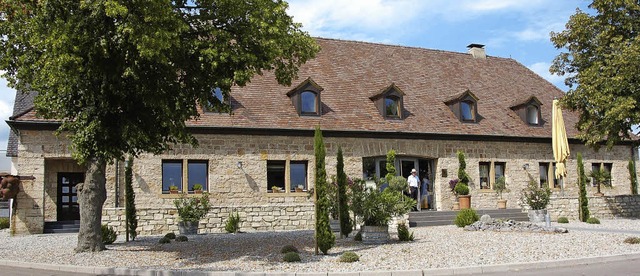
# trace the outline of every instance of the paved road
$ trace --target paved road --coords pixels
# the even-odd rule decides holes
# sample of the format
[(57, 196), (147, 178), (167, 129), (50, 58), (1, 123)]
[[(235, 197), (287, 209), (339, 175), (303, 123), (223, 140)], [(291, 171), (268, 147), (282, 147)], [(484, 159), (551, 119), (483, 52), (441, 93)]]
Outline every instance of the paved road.
[(89, 276), (93, 274), (86, 274), (75, 272), (64, 272), (58, 271), (44, 270), (32, 268), (24, 268), (14, 267), (0, 266), (0, 276)]
[[(588, 265), (579, 266), (544, 269), (535, 269), (523, 271), (512, 271), (508, 272), (481, 274), (489, 276), (504, 276), (508, 275), (525, 276), (536, 276), (540, 275), (551, 276), (592, 276), (613, 275), (617, 276), (636, 275), (640, 275), (640, 258), (634, 260), (620, 261)], [(89, 276), (93, 274), (85, 274), (74, 272), (69, 272), (51, 271), (29, 268), (20, 268), (0, 266), (0, 276)]]
[(576, 275), (585, 276), (595, 276), (614, 275), (618, 276), (635, 275), (640, 275), (640, 259), (636, 259), (634, 260), (620, 261), (588, 265), (545, 269), (538, 269), (514, 272), (494, 273), (484, 274), (481, 275), (498, 276), (504, 276), (508, 275), (525, 276), (543, 275), (548, 276), (572, 276)]

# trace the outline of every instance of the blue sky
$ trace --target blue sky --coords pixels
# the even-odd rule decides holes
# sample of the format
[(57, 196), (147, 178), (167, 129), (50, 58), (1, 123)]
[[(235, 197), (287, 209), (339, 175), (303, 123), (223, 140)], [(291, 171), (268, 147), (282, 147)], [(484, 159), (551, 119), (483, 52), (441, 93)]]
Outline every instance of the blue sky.
[[(485, 44), (487, 54), (491, 56), (513, 58), (563, 90), (567, 90), (563, 83), (563, 78), (552, 75), (547, 71), (553, 59), (560, 51), (555, 49), (549, 39), (549, 32), (554, 31), (562, 31), (565, 24), (578, 7), (585, 11), (590, 2), (578, 0), (455, 0), (315, 0), (291, 0), (289, 14), (293, 16), (295, 21), (303, 24), (303, 28), (313, 36), (400, 45), (459, 52), (466, 52), (466, 46), (472, 43)], [(0, 116), (4, 121), (11, 115), (16, 92), (6, 86), (6, 80), (0, 78)], [(4, 123), (0, 123), (0, 149), (6, 149), (9, 127)]]

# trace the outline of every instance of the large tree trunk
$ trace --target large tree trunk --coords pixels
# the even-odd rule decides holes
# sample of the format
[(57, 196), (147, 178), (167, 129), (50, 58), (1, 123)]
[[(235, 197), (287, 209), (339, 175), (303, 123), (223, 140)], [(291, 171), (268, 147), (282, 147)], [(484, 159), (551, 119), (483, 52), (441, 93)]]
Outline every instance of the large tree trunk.
[(102, 239), (101, 226), (101, 218), (103, 206), (106, 199), (106, 175), (105, 177), (106, 164), (104, 160), (100, 160), (92, 158), (87, 161), (87, 169), (85, 178), (85, 182), (78, 187), (78, 200), (80, 211), (80, 227), (77, 246), (75, 249), (76, 252), (81, 252), (100, 251), (105, 249)]

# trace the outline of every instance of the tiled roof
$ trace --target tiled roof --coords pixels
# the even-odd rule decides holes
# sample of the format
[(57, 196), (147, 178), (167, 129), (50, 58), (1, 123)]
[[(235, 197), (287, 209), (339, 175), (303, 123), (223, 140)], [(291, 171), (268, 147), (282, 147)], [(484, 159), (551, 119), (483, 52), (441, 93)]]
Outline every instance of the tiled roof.
[[(261, 76), (256, 76), (244, 87), (233, 87), (231, 93), (233, 114), (204, 113), (199, 119), (187, 123), (193, 126), (310, 130), (319, 124), (323, 130), (335, 130), (463, 135), (487, 135), (513, 137), (528, 137), (551, 138), (551, 114), (552, 100), (564, 96), (563, 92), (515, 60), (489, 56), (485, 59), (473, 58), (470, 54), (401, 46), (318, 38), (317, 42), (322, 49), (316, 58), (301, 67), (298, 78), (289, 86), (278, 85), (272, 73), (268, 71)], [(287, 93), (310, 77), (322, 89), (321, 96), (323, 111), (321, 116), (299, 116)], [(370, 97), (391, 86), (393, 83), (405, 94), (403, 98), (405, 119), (400, 120), (385, 120), (380, 114)], [(460, 123), (445, 102), (468, 91), (478, 98), (477, 110), (482, 119), (477, 123)], [(542, 119), (547, 122), (541, 126), (530, 126), (523, 122), (511, 108), (515, 101), (521, 101), (534, 96), (542, 103), (541, 110)], [(577, 121), (577, 113), (563, 112), (569, 138), (574, 138), (578, 133), (574, 126)], [(30, 111), (16, 120), (39, 120)]]
[[(23, 115), (33, 109), (33, 101), (37, 93), (35, 92), (31, 92), (23, 93), (17, 92), (16, 97), (14, 102), (13, 115), (8, 119), (12, 120)], [(10, 131), (9, 134), (6, 156), (11, 157), (16, 157), (18, 154), (18, 138), (14, 131)]]

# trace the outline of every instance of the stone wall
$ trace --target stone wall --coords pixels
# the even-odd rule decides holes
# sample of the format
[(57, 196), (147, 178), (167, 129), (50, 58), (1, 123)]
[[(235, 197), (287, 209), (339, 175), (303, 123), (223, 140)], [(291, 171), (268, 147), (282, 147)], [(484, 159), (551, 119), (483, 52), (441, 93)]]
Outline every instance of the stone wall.
[[(307, 180), (309, 189), (313, 187), (315, 166), (313, 146), (313, 137), (198, 134), (199, 147), (195, 148), (188, 145), (174, 145), (172, 149), (160, 155), (144, 154), (134, 161), (133, 170), (137, 209), (153, 213), (155, 209), (162, 213), (152, 215), (167, 225), (165, 217), (173, 207), (172, 201), (181, 195), (162, 194), (162, 160), (208, 160), (208, 182), (212, 205), (233, 207), (242, 210), (273, 208), (313, 206), (313, 199), (308, 197), (306, 192), (299, 193), (288, 192), (279, 194), (267, 193), (267, 160), (307, 161)], [(339, 138), (325, 137), (327, 176), (336, 175), (336, 155), (338, 147), (342, 147), (345, 158), (345, 171), (350, 178), (362, 178), (362, 157), (384, 157), (389, 149), (395, 149), (399, 156), (434, 160), (434, 191), (435, 207), (439, 210), (450, 210), (455, 198), (449, 188), (448, 181), (457, 177), (458, 161), (456, 155), (456, 150), (463, 150), (467, 157), (467, 172), (471, 178), (472, 207), (476, 209), (495, 209), (498, 196), (493, 191), (479, 191), (479, 162), (506, 162), (505, 172), (508, 191), (502, 196), (508, 200), (508, 208), (519, 208), (520, 192), (528, 183), (528, 173), (538, 180), (540, 162), (553, 162), (551, 143), (397, 139), (355, 138)], [(67, 141), (63, 135), (56, 137), (52, 132), (22, 130), (20, 137), (18, 167), (20, 175), (33, 175), (37, 179), (23, 182), (22, 192), (18, 195), (16, 233), (42, 233), (43, 221), (54, 216), (42, 206), (51, 205), (51, 201), (45, 201), (45, 190), (54, 184), (45, 181), (49, 167), (44, 164), (70, 158)], [(605, 149), (595, 152), (582, 145), (571, 144), (571, 155), (567, 164), (568, 172), (564, 188), (553, 191), (554, 197), (561, 195), (577, 195), (575, 153), (583, 152), (585, 167), (588, 172), (592, 163), (605, 162), (613, 164), (612, 187), (604, 189), (607, 195), (623, 195), (631, 193), (626, 166), (631, 155), (630, 146), (616, 146), (610, 152)], [(116, 167), (109, 166), (107, 172), (107, 183), (108, 195), (105, 208), (123, 207), (123, 183), (121, 162), (118, 185), (119, 195), (115, 201), (116, 181)], [(273, 222), (262, 222), (251, 229), (286, 229), (279, 218)], [(157, 231), (154, 224), (147, 224), (147, 231)], [(227, 215), (220, 211), (219, 219), (225, 220)], [(212, 232), (220, 226), (212, 222)], [(295, 218), (290, 227), (303, 227), (294, 224)], [(252, 215), (251, 223), (258, 223)], [(591, 195), (596, 188), (590, 188)], [(118, 219), (108, 219), (114, 223)]]
[[(601, 197), (597, 196), (588, 197), (589, 208), (590, 216), (601, 219), (624, 218), (640, 218), (640, 195), (615, 195), (613, 196), (605, 196)], [(558, 217), (566, 217), (572, 220), (579, 220), (578, 210), (579, 206), (577, 197), (554, 197), (547, 208), (552, 220), (557, 220)]]
[[(255, 206), (235, 207), (213, 206), (208, 215), (199, 222), (199, 233), (224, 233), (226, 222), (231, 212), (237, 212), (240, 218), (240, 231), (250, 232), (259, 231), (286, 230), (304, 230), (313, 229), (315, 222), (314, 209), (313, 205), (284, 204), (276, 206)], [(158, 235), (170, 232), (178, 233), (178, 216), (175, 208), (143, 208), (137, 210), (139, 235)], [(125, 208), (104, 208), (102, 222), (112, 227), (122, 236), (125, 232)]]

